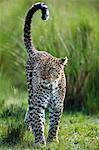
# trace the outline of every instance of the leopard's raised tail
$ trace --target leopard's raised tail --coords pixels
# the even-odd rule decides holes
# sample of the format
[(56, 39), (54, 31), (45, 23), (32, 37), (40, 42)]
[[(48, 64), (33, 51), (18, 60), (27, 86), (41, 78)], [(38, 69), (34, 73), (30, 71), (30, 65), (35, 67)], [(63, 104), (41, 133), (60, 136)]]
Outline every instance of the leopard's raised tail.
[(34, 52), (34, 55), (36, 51), (32, 43), (31, 38), (31, 24), (33, 15), (37, 10), (41, 10), (42, 14), (41, 18), (43, 19), (41, 20), (48, 20), (49, 16), (49, 13), (47, 5), (46, 5), (43, 3), (39, 3), (41, 2), (37, 3), (33, 5), (32, 6), (28, 11), (27, 15), (26, 16), (24, 27), (24, 43), (27, 50), (28, 55), (29, 57), (33, 55)]

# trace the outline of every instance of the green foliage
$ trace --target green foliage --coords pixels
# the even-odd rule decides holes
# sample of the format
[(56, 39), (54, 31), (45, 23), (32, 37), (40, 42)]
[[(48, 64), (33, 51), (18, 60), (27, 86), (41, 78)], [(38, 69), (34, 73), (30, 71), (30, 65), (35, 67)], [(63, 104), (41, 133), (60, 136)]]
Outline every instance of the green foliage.
[[(1, 114), (1, 118), (15, 117), (17, 118), (21, 117), (22, 119), (25, 115), (25, 111), (26, 111), (23, 107), (15, 105), (16, 104), (13, 105), (12, 103), (10, 106), (6, 108), (7, 107), (4, 107)], [(20, 115), (19, 116), (19, 114), (20, 114)]]
[[(64, 1), (66, 0), (59, 1), (55, 0), (51, 2), (47, 0), (44, 2), (48, 5), (50, 12), (50, 17), (48, 22), (44, 22), (40, 19), (40, 12), (37, 12), (33, 18), (32, 31), (33, 42), (38, 50), (44, 50), (50, 53), (55, 56), (60, 57), (68, 56), (69, 61), (65, 71), (67, 78), (67, 96), (65, 102), (65, 109), (76, 109), (80, 110), (83, 108), (86, 112), (97, 113), (99, 109), (99, 83), (98, 79), (99, 75), (99, 33), (98, 26), (99, 22), (98, 7), (99, 2), (95, 0), (93, 1), (89, 1), (81, 0), (76, 2), (71, 0)], [(26, 87), (25, 73), (26, 51), (24, 47), (23, 38), (23, 27), (26, 10), (34, 3), (38, 1), (34, 0), (27, 1), (23, 0), (22, 1), (18, 0), (12, 1), (14, 0), (5, 1), (0, 1), (0, 81), (2, 86), (0, 90), (1, 100), (2, 102), (15, 91), (18, 89), (25, 91)]]

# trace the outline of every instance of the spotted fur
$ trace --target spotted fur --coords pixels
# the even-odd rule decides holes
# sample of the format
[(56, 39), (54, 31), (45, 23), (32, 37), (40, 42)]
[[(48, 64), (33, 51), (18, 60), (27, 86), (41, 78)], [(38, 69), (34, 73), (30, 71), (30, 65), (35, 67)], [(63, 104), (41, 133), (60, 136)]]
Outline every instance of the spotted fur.
[(44, 20), (47, 20), (49, 16), (49, 12), (47, 6), (43, 3), (37, 3), (31, 7), (28, 12), (25, 20), (24, 31), (24, 43), (27, 50), (28, 58), (27, 57), (26, 70), (26, 74), (28, 90), (28, 109), (25, 117), (25, 121), (32, 129), (32, 131), (34, 135), (35, 145), (39, 146), (42, 144), (46, 145), (46, 141), (44, 137), (44, 133), (45, 115), (45, 109), (48, 108), (50, 113), (49, 129), (48, 132), (47, 141), (53, 141), (54, 139), (58, 141), (58, 132), (59, 124), (62, 112), (63, 112), (63, 105), (65, 94), (66, 86), (66, 82), (64, 72), (64, 66), (67, 62), (67, 59), (61, 59), (54, 57), (48, 53), (43, 51), (41, 52), (37, 51), (32, 44), (31, 39), (30, 31), (31, 27), (31, 23), (32, 17), (35, 12), (40, 9), (42, 13), (42, 17), (40, 17)]

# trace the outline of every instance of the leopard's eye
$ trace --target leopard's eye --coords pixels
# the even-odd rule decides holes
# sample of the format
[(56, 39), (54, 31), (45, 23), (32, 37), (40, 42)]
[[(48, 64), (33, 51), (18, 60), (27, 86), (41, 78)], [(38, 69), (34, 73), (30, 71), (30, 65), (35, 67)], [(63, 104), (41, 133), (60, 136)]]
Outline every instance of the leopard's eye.
[(53, 69), (49, 68), (51, 69), (48, 69), (48, 73), (49, 72)]

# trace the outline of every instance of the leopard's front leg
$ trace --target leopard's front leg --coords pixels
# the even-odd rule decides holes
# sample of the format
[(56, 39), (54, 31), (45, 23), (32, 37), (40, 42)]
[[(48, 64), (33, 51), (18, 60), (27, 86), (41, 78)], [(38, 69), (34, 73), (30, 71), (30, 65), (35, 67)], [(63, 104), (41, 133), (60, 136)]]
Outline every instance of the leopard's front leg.
[(31, 110), (31, 114), (30, 112), (32, 119), (32, 124), (31, 122), (32, 131), (34, 135), (34, 143), (38, 146), (41, 144), (45, 145), (46, 144), (45, 141), (44, 134), (44, 130), (45, 118), (44, 109), (40, 108), (33, 108), (33, 110)]
[(31, 61), (28, 61), (26, 67), (26, 75), (27, 79), (28, 91), (28, 108), (25, 118), (24, 122), (25, 121), (32, 129), (32, 131), (34, 135), (34, 143), (36, 144), (33, 144), (39, 147), (42, 143), (44, 145), (46, 144), (44, 136), (44, 130), (45, 114), (45, 109), (43, 107), (43, 103), (41, 106), (41, 102), (43, 101), (39, 101), (39, 97), (38, 90), (35, 90), (35, 87), (33, 90), (34, 85), (33, 78), (33, 68), (30, 62)]
[(48, 132), (47, 141), (48, 142), (55, 140), (58, 142), (58, 132), (60, 120), (62, 112), (62, 109), (58, 109), (60, 110), (57, 109), (55, 110), (50, 110), (50, 117), (49, 128)]
[(34, 135), (34, 146), (39, 147), (41, 145), (45, 145), (46, 144), (44, 135), (44, 131), (45, 117), (45, 110), (42, 108), (37, 108), (37, 106), (32, 106), (34, 107), (29, 107), (28, 116), (28, 122), (30, 119), (30, 122), (29, 123), (32, 129), (32, 131)]

